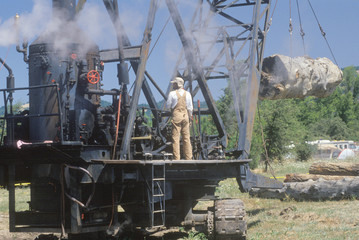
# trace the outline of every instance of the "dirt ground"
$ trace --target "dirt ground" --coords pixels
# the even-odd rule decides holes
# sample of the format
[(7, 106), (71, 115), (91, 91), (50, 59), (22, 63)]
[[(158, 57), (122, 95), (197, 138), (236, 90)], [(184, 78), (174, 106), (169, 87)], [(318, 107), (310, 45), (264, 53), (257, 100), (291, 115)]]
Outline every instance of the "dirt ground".
[[(0, 240), (34, 240), (41, 234), (52, 235), (49, 233), (17, 233), (9, 232), (9, 216), (10, 215), (2, 213), (4, 214), (0, 214)], [(180, 232), (178, 228), (172, 228), (174, 229), (169, 229), (152, 235), (151, 237), (147, 237), (146, 239), (152, 240), (159, 239), (163, 239), (162, 237), (169, 240), (177, 239), (183, 237), (188, 234), (186, 234), (182, 232)], [(124, 237), (124, 239), (135, 239), (133, 237), (127, 238), (129, 237)], [(60, 238), (60, 234), (53, 234), (57, 237)]]
[(4, 214), (4, 213), (0, 215), (0, 227), (1, 225), (0, 234), (1, 240), (33, 240), (40, 234), (38, 233), (10, 233), (9, 230), (9, 218), (8, 214)]

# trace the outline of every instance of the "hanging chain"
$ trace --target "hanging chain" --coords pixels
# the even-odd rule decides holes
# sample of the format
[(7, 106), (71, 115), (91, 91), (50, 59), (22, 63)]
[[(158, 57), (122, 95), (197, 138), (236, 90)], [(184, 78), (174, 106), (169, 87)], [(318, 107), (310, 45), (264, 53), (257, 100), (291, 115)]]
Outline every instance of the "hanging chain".
[(290, 36), (292, 36), (293, 28), (291, 14), (291, 0), (289, 0), (289, 30)]
[(279, 0), (276, 0), (272, 13), (268, 23), (267, 26), (266, 32), (268, 33), (269, 30), (272, 24), (272, 21), (274, 13), (275, 12), (278, 1)]
[(296, 0), (298, 13), (300, 25), (300, 34), (302, 38), (304, 53), (304, 55), (306, 55), (306, 51), (304, 37), (305, 35), (302, 25), (300, 10), (298, 0)]
[(293, 28), (291, 14), (291, 0), (289, 0), (289, 25), (290, 41), (290, 66), (292, 70), (292, 63), (293, 53), (292, 48), (293, 50), (292, 44), (293, 46), (292, 41), (293, 43), (292, 36)]
[(326, 37), (326, 34), (321, 26), (314, 10), (311, 4), (310, 0), (308, 0), (308, 2), (314, 15), (317, 22), (317, 23), (322, 35), (324, 38), (330, 51), (333, 58), (336, 64), (337, 66), (338, 64), (335, 57), (333, 52)]

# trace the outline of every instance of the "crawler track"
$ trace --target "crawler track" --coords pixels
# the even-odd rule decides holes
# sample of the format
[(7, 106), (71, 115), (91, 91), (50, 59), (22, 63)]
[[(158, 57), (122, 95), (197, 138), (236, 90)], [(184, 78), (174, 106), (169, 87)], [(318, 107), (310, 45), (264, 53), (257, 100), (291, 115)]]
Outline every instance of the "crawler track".
[(243, 201), (239, 199), (225, 199), (221, 200), (217, 200), (215, 203), (215, 212), (214, 216), (215, 220), (215, 232), (214, 239), (219, 240), (246, 239), (247, 225), (244, 219), (245, 215), (246, 215)]

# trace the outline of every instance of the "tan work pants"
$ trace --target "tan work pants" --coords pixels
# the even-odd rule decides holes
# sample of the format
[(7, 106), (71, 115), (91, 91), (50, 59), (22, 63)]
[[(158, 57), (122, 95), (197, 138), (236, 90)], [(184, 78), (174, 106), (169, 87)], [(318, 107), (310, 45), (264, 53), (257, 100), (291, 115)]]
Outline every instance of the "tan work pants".
[(186, 117), (180, 121), (176, 121), (172, 120), (172, 140), (173, 152), (174, 160), (180, 160), (180, 135), (182, 135), (183, 145), (183, 149), (184, 155), (186, 160), (191, 160), (192, 158), (192, 149), (190, 139), (190, 132), (189, 121), (188, 117)]

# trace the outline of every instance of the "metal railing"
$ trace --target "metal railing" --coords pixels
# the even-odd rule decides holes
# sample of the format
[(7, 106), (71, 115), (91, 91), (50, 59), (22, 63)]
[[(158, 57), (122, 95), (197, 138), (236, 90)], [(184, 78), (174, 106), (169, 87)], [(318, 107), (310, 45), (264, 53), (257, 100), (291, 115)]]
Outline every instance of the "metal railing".
[[(63, 144), (63, 125), (61, 105), (59, 89), (59, 85), (56, 83), (49, 85), (41, 85), (25, 87), (17, 88), (12, 88), (0, 89), (0, 92), (3, 92), (5, 112), (3, 117), (0, 117), (0, 120), (4, 120), (2, 135), (0, 137), (0, 146), (4, 145), (3, 137), (5, 129), (5, 121), (6, 123), (7, 141), (11, 146), (14, 142), (14, 119), (34, 118), (45, 117), (52, 117), (56, 116), (59, 118), (60, 126), (60, 140)], [(13, 112), (14, 111), (12, 103), (12, 93), (16, 91), (23, 90), (27, 90), (40, 89), (43, 88), (54, 88), (56, 89), (58, 109), (58, 113), (43, 113), (39, 114), (19, 115), (14, 115)], [(10, 99), (10, 105), (8, 103)], [(7, 110), (9, 106), (9, 111)], [(8, 97), (7, 94), (5, 94), (8, 93)]]

